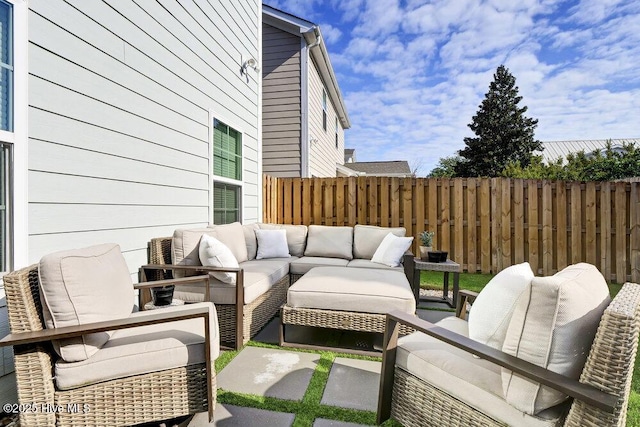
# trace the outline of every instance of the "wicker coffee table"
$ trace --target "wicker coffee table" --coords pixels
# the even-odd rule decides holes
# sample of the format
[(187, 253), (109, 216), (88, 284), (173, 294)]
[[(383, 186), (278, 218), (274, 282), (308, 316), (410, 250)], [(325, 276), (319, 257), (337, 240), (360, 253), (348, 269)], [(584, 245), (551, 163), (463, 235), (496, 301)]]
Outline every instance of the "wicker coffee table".
[[(459, 288), (459, 274), (461, 270), (461, 265), (449, 259), (445, 262), (440, 263), (424, 261), (419, 258), (414, 259), (415, 264), (414, 268), (413, 287), (417, 305), (422, 301), (439, 302), (443, 302), (454, 308), (456, 304)], [(444, 273), (443, 290), (443, 297), (420, 297), (420, 274), (421, 270), (442, 272)], [(449, 273), (453, 273), (453, 298), (448, 298), (449, 282)]]

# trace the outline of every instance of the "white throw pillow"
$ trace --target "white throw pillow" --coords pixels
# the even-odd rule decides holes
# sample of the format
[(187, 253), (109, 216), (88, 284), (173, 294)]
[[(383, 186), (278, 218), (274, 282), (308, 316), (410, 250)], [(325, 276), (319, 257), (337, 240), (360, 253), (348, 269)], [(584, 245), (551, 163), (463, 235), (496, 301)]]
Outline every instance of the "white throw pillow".
[(507, 268), (498, 273), (481, 291), (471, 307), (469, 315), (469, 337), (474, 340), (485, 344), (497, 349), (502, 349), (509, 324), (517, 301), (521, 294), (534, 278), (534, 274), (528, 262), (524, 262)]
[[(199, 248), (199, 255), (202, 266), (234, 268), (239, 268), (238, 261), (227, 246), (214, 237), (206, 234), (203, 234), (200, 241)], [(212, 276), (225, 283), (235, 283), (237, 276), (235, 273), (225, 272), (210, 272)]]
[(392, 267), (398, 267), (404, 254), (408, 250), (412, 243), (414, 237), (399, 237), (390, 232), (385, 237), (382, 241), (373, 255), (370, 261), (377, 263), (386, 265)]
[[(502, 350), (506, 353), (576, 380), (580, 377), (603, 313), (610, 301), (608, 286), (604, 278), (595, 266), (583, 262), (568, 267), (550, 277), (535, 277), (528, 286), (519, 299), (512, 316)], [(502, 382), (505, 399), (508, 403), (523, 412), (534, 415), (565, 400), (567, 396), (562, 393), (520, 376), (502, 367)]]
[(257, 252), (256, 259), (279, 258), (288, 258), (290, 255), (286, 237), (286, 230), (282, 229), (270, 230), (265, 230), (259, 229), (255, 231), (257, 242)]

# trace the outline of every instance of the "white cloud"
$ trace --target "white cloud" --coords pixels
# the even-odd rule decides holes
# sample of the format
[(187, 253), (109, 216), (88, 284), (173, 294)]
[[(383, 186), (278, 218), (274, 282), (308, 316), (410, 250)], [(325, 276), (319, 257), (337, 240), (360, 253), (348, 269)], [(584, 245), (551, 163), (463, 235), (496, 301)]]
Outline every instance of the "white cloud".
[(326, 42), (330, 44), (338, 42), (342, 36), (342, 31), (338, 28), (328, 23), (320, 24), (321, 32)]

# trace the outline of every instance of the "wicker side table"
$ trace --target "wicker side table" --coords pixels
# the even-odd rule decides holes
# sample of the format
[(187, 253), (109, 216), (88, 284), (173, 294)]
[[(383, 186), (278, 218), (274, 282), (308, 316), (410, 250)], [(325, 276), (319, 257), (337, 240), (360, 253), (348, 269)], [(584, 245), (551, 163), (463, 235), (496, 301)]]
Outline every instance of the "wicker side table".
[[(413, 288), (417, 305), (421, 301), (446, 302), (453, 309), (456, 305), (459, 288), (459, 274), (461, 270), (461, 265), (449, 259), (445, 262), (440, 262), (440, 263), (424, 261), (419, 258), (415, 258), (414, 274), (413, 281)], [(424, 270), (444, 272), (443, 291), (443, 297), (420, 297), (420, 271)], [(453, 298), (448, 298), (449, 282), (449, 273), (453, 273)]]

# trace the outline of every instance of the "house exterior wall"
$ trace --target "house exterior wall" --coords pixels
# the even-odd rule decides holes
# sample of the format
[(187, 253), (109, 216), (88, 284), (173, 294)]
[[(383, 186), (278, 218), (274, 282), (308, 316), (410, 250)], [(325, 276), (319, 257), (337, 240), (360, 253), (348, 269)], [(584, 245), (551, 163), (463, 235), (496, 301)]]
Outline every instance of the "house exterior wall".
[[(311, 142), (309, 150), (309, 170), (310, 176), (323, 177), (336, 177), (336, 164), (344, 164), (344, 130), (338, 119), (338, 144), (336, 148), (335, 131), (336, 110), (331, 100), (329, 94), (322, 80), (316, 64), (311, 58), (309, 64), (309, 138)], [(326, 92), (327, 106), (327, 130), (323, 130), (323, 87)]]
[(263, 114), (262, 118), (263, 134), (263, 170), (265, 174), (281, 177), (301, 177), (301, 128), (302, 124), (301, 107), (301, 37), (292, 34), (264, 23), (262, 27), (263, 33)]
[(254, 0), (234, 0), (179, 2), (164, 0), (136, 4), (131, 0), (107, 0), (103, 2), (80, 0), (29, 0), (29, 141), (28, 164), (29, 192), (28, 259), (32, 263), (48, 252), (107, 242), (119, 243), (133, 275), (146, 260), (146, 244), (150, 238), (171, 235), (174, 229), (206, 225), (212, 218), (211, 195), (212, 173), (210, 116), (217, 117), (243, 132), (243, 221), (252, 222), (261, 218), (260, 128), (261, 77), (250, 69), (246, 75), (240, 73), (241, 58), (253, 57), (261, 62), (261, 2)]

